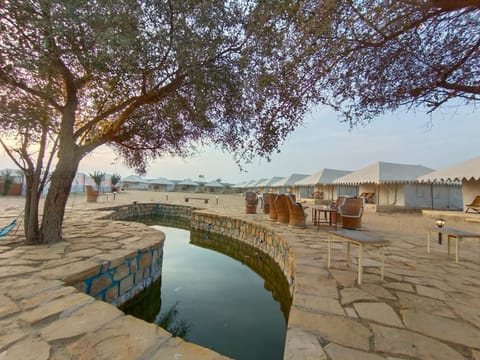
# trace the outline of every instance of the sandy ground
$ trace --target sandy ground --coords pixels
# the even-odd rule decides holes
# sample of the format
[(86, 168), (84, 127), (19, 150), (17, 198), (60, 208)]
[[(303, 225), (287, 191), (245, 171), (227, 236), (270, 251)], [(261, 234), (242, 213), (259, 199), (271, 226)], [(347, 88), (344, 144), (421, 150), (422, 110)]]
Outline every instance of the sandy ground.
[[(173, 192), (135, 191), (130, 190), (117, 193), (114, 201), (112, 193), (108, 195), (108, 200), (101, 196), (98, 203), (87, 203), (85, 194), (81, 193), (72, 194), (67, 204), (67, 218), (69, 211), (73, 211), (77, 208), (100, 208), (114, 205), (129, 204), (134, 201), (141, 202), (161, 202), (175, 204), (188, 205), (211, 210), (215, 212), (232, 214), (239, 213), (244, 214), (244, 202), (242, 194), (200, 194)], [(440, 217), (445, 218), (447, 222), (446, 226), (467, 231), (480, 233), (480, 214), (456, 212), (428, 212), (423, 214), (419, 213), (378, 213), (366, 210), (362, 220), (363, 229), (368, 231), (401, 235), (425, 239), (428, 229), (434, 226), (434, 219)], [(19, 217), (20, 221), (23, 213), (24, 197), (2, 196), (0, 200), (0, 228), (8, 224), (11, 219)], [(208, 205), (200, 200), (191, 200), (185, 203), (185, 197), (194, 197), (209, 198)], [(313, 226), (310, 217), (307, 221), (309, 227)], [(261, 212), (260, 205), (257, 212)]]

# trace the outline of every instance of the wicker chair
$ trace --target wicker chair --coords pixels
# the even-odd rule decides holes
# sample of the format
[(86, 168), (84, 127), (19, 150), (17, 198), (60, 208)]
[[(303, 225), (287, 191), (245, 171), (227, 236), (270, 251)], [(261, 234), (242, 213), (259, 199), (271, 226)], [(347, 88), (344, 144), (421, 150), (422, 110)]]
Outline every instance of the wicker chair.
[(263, 193), (262, 197), (263, 201), (263, 213), (265, 214), (269, 214), (270, 208), (270, 203), (269, 194), (267, 193)]
[(364, 209), (365, 203), (365, 198), (346, 198), (344, 204), (339, 207), (338, 212), (341, 217), (342, 224), (342, 228), (356, 230), (361, 228), (361, 221)]
[(269, 220), (273, 221), (277, 221), (277, 212), (275, 204), (275, 200), (277, 196), (277, 194), (271, 193), (268, 194), (269, 210)]
[(258, 197), (256, 193), (254, 192), (246, 192), (245, 195), (245, 199), (246, 213), (249, 214), (256, 214), (256, 211), (258, 203)]
[(279, 223), (288, 224), (290, 216), (289, 213), (288, 205), (287, 201), (290, 201), (286, 194), (278, 194), (275, 200), (275, 205), (277, 213), (277, 222)]
[(289, 210), (289, 227), (297, 227), (304, 228), (306, 225), (306, 219), (307, 215), (304, 208), (301, 203), (296, 202), (294, 196), (288, 195), (287, 205)]

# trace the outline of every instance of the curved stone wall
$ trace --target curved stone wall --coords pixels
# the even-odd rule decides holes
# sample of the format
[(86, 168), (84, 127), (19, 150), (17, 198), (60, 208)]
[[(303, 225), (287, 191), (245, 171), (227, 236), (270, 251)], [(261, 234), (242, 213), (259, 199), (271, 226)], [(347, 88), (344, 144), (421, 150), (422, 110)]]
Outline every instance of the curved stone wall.
[(266, 225), (242, 219), (238, 219), (211, 213), (207, 213), (200, 211), (193, 211), (191, 219), (191, 228), (208, 233), (209, 232), (230, 237), (247, 244), (258, 249), (269, 257), (278, 264), (289, 284), (290, 295), (292, 296), (294, 292), (295, 282), (295, 262), (287, 242), (282, 235)]
[(124, 303), (145, 289), (161, 276), (163, 256), (163, 242), (133, 252), (116, 261), (110, 261), (100, 266), (97, 273), (74, 282), (66, 283), (66, 285), (71, 285), (81, 291), (98, 299), (112, 304), (118, 306)]
[(190, 228), (208, 233), (209, 232), (229, 237), (248, 244), (258, 249), (269, 257), (278, 264), (289, 284), (290, 295), (293, 296), (295, 285), (295, 263), (293, 254), (289, 249), (288, 243), (282, 234), (269, 227), (268, 224), (262, 224), (243, 219), (231, 217), (196, 209), (188, 206), (164, 204), (158, 203), (154, 204), (150, 203), (138, 203), (140, 204), (127, 205), (114, 208), (114, 212), (106, 218), (116, 220), (121, 220), (129, 218), (152, 216), (163, 216), (173, 218), (179, 218), (190, 221)]

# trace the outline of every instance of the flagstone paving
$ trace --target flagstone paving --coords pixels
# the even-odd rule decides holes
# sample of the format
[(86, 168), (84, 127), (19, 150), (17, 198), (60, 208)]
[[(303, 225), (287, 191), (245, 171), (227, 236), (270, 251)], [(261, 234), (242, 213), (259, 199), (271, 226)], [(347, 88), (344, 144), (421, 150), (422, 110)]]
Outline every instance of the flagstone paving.
[[(295, 257), (295, 291), (289, 317), (284, 359), (373, 359), (480, 359), (480, 252), (478, 242), (464, 241), (461, 245), (460, 263), (447, 256), (446, 245), (433, 244), (432, 254), (426, 255), (426, 237), (430, 219), (425, 220), (425, 234), (416, 233), (407, 226), (400, 230), (379, 226), (374, 220), (380, 215), (365, 213), (365, 230), (392, 241), (386, 250), (385, 279), (381, 282), (379, 255), (376, 250), (364, 249), (365, 263), (363, 284), (357, 285), (356, 251), (352, 251), (353, 259), (351, 267), (346, 267), (346, 245), (340, 242), (334, 242), (332, 268), (327, 270), (327, 226), (318, 229), (310, 224), (304, 229), (291, 229), (285, 226), (268, 222), (263, 214), (245, 215), (241, 196), (220, 196), (219, 206), (215, 201), (200, 205), (211, 211), (264, 223), (285, 236)], [(161, 328), (124, 314), (114, 306), (95, 299), (68, 285), (96, 271), (105, 260), (121, 265), (123, 258), (140, 248), (162, 240), (155, 231), (141, 224), (96, 220), (107, 212), (98, 209), (111, 205), (130, 204), (134, 201), (165, 202), (165, 194), (145, 192), (119, 193), (115, 202), (88, 204), (82, 197), (69, 201), (65, 220), (64, 241), (50, 246), (25, 246), (19, 229), (0, 239), (0, 360), (34, 359), (43, 360), (82, 359), (220, 359), (227, 358), (215, 352), (173, 337)], [(8, 206), (0, 200), (0, 226), (20, 214), (23, 204), (17, 199), (7, 198)], [(466, 230), (480, 232), (480, 223), (472, 224), (460, 219), (457, 224)], [(184, 194), (169, 193), (168, 202), (184, 205)]]

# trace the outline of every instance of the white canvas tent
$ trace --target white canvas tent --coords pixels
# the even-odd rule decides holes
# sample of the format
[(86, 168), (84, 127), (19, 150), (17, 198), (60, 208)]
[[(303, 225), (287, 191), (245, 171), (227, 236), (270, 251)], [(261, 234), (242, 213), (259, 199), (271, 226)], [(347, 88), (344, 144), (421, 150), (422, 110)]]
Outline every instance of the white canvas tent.
[(127, 189), (134, 190), (147, 190), (148, 188), (148, 181), (136, 175), (131, 175), (121, 180), (122, 185), (122, 189), (129, 190)]
[(324, 200), (335, 200), (340, 195), (346, 195), (349, 193), (355, 194), (356, 187), (352, 186), (350, 191), (343, 191), (339, 194), (338, 186), (343, 190), (348, 188), (347, 186), (337, 185), (333, 185), (333, 180), (351, 173), (351, 171), (339, 170), (325, 168), (305, 178), (294, 183), (294, 191), (297, 197), (304, 198), (316, 198)]
[(258, 180), (253, 180), (247, 183), (246, 188), (245, 186), (245, 191), (258, 192), (260, 187), (259, 186), (259, 185), (267, 180), (266, 178), (262, 178)]
[(204, 188), (206, 192), (217, 193), (222, 193), (224, 189), (224, 185), (215, 180), (211, 180), (213, 181), (207, 182), (204, 186)]
[(265, 179), (261, 182), (257, 184), (258, 190), (261, 194), (266, 193), (268, 193), (270, 190), (271, 185), (277, 182), (282, 179), (282, 177), (276, 176), (275, 176), (268, 179)]
[(458, 209), (461, 205), (461, 191), (459, 187), (446, 184), (433, 185), (420, 183), (417, 178), (434, 170), (421, 165), (416, 165), (381, 162), (377, 162), (364, 168), (332, 181), (336, 184), (353, 185), (358, 186), (358, 196), (365, 192), (374, 193), (373, 202), (379, 206), (398, 206), (420, 208), (445, 208)]
[(246, 191), (256, 191), (256, 187), (255, 189), (254, 186), (258, 181), (259, 180), (251, 180), (244, 185), (243, 190)]
[(199, 184), (192, 180), (188, 178), (176, 184), (175, 189), (178, 191), (184, 191), (197, 192), (199, 188)]
[(418, 178), (419, 182), (434, 183), (443, 183), (462, 182), (462, 196), (463, 200), (462, 205), (462, 209), (466, 203), (467, 204), (471, 203), (475, 197), (480, 195), (480, 157), (476, 157), (461, 163), (423, 175)]
[(308, 174), (295, 174), (295, 173), (283, 178), (276, 182), (271, 185), (271, 190), (274, 192), (279, 193), (283, 193), (292, 192), (293, 194), (293, 186), (296, 182), (305, 178), (309, 176)]
[(159, 177), (159, 178), (148, 180), (150, 190), (163, 191), (173, 191), (175, 186), (175, 184), (171, 181), (165, 178)]

